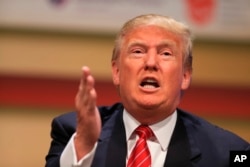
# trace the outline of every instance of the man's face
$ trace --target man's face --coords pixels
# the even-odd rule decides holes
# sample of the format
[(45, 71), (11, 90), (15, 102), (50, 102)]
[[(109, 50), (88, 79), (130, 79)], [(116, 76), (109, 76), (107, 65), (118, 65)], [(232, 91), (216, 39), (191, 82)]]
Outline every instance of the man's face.
[(183, 44), (180, 37), (160, 27), (154, 26), (142, 26), (134, 29), (125, 35), (121, 48), (120, 56), (117, 60), (112, 62), (113, 79), (114, 84), (118, 86), (121, 100), (128, 112), (136, 118), (140, 120), (140, 117), (158, 117), (157, 120), (167, 116), (173, 112), (179, 103), (181, 94), (181, 90), (187, 89), (189, 85), (191, 77), (191, 71), (184, 71), (183, 64)]

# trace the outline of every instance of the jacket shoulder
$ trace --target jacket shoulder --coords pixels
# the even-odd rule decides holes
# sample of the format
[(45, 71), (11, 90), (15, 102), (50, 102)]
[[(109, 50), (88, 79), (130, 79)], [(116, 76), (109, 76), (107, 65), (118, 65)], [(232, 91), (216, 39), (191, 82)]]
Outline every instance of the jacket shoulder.
[(211, 123), (208, 121), (200, 117), (182, 110), (178, 110), (178, 113), (180, 117), (183, 121), (185, 126), (186, 126), (188, 133), (191, 133), (194, 137), (195, 138), (197, 143), (203, 143), (206, 141), (213, 144), (218, 147), (223, 148), (228, 148), (230, 150), (243, 150), (250, 149), (250, 144), (246, 141), (234, 133), (216, 125)]

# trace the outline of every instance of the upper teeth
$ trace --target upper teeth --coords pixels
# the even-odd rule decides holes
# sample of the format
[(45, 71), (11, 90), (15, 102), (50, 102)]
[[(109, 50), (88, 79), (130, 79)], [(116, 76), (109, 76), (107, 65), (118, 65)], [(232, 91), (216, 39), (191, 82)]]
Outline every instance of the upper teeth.
[(146, 82), (155, 83), (156, 81), (152, 79), (147, 79)]

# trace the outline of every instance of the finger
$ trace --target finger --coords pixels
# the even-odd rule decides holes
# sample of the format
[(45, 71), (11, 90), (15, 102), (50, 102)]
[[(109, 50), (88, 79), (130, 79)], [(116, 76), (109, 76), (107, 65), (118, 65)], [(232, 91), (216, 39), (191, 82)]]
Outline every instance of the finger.
[(91, 92), (94, 88), (94, 82), (95, 82), (93, 77), (94, 76), (91, 75), (87, 76), (86, 81), (86, 85), (85, 83), (86, 89), (86, 94), (87, 92), (90, 96), (91, 94)]
[(83, 66), (82, 69), (82, 74), (79, 87), (79, 90), (83, 90), (84, 92), (83, 88), (84, 90), (87, 80), (87, 78), (90, 74), (90, 70), (87, 66)]
[(95, 108), (96, 104), (96, 98), (97, 96), (96, 91), (94, 87), (94, 78), (90, 75), (89, 77), (88, 75), (87, 82), (87, 97), (86, 95), (87, 100), (86, 100), (89, 107), (91, 108), (89, 108), (92, 112)]
[(87, 78), (90, 74), (90, 71), (88, 67), (87, 66), (83, 66), (81, 70), (82, 70), (82, 76), (81, 74), (80, 82), (77, 94), (75, 100), (77, 110), (78, 109), (80, 109), (83, 104), (83, 99), (84, 101), (83, 96), (84, 98), (87, 94), (86, 92)]
[(81, 81), (80, 83), (78, 92), (76, 98), (76, 106), (79, 110), (83, 107), (89, 111), (95, 109), (96, 101), (96, 92), (94, 86), (94, 79), (90, 72), (89, 68), (87, 67), (83, 67), (82, 70), (82, 76)]
[(84, 86), (83, 90), (84, 96), (82, 96), (88, 100), (90, 98), (94, 98), (96, 97), (92, 97), (91, 94), (91, 90), (94, 89), (94, 79), (90, 72), (89, 68), (87, 67), (83, 67), (83, 86)]
[(89, 75), (86, 79), (86, 91), (83, 97), (83, 102), (88, 109), (88, 111), (94, 110), (96, 102), (96, 92), (94, 86), (94, 79), (92, 75)]

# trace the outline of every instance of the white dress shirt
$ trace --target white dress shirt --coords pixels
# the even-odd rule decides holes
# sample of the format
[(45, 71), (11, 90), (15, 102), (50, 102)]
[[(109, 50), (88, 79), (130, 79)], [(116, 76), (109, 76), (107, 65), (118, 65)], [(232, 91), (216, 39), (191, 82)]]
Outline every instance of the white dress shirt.
[[(152, 162), (152, 167), (163, 167), (167, 153), (168, 148), (173, 131), (176, 123), (177, 117), (177, 112), (175, 111), (168, 117), (162, 121), (155, 124), (149, 126), (152, 130), (154, 133), (155, 137), (152, 138), (148, 140), (147, 141), (148, 146), (150, 151)], [(97, 145), (97, 142), (91, 152), (84, 156), (81, 160), (77, 162), (76, 153), (75, 149), (74, 142), (75, 133), (74, 133), (65, 148), (60, 158), (60, 167), (90, 167), (92, 163)], [(124, 109), (123, 115), (123, 119), (125, 127), (128, 152), (127, 156), (126, 161), (127, 162), (129, 156), (134, 146), (138, 137), (135, 133), (133, 133), (136, 128), (141, 124), (134, 118), (125, 110)]]

